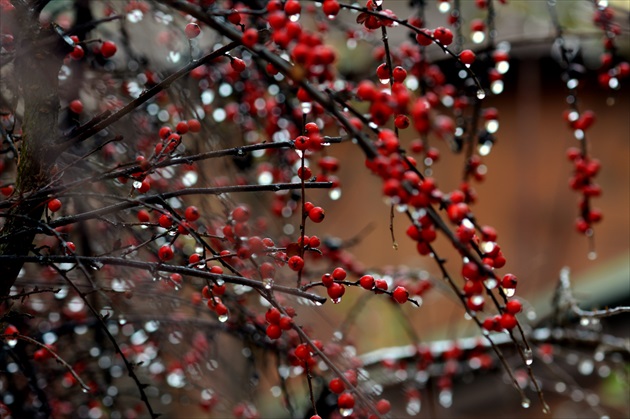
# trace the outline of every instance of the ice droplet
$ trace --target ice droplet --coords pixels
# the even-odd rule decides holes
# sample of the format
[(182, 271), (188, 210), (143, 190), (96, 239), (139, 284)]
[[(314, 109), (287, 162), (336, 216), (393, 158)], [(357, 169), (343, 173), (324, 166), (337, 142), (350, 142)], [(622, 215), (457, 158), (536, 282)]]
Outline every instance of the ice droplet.
[(420, 399), (416, 398), (411, 398), (408, 402), (406, 406), (406, 413), (411, 416), (414, 416), (418, 414), (421, 410), (421, 403)]
[(343, 408), (339, 410), (342, 416), (345, 417), (349, 416), (353, 413), (353, 409), (351, 408), (347, 409), (343, 409)]
[(477, 98), (481, 100), (485, 98), (486, 96), (486, 94), (484, 90), (483, 89), (479, 89), (476, 93)]
[(439, 402), (442, 407), (447, 408), (451, 407), (452, 403), (452, 391), (449, 389), (445, 389), (439, 392)]

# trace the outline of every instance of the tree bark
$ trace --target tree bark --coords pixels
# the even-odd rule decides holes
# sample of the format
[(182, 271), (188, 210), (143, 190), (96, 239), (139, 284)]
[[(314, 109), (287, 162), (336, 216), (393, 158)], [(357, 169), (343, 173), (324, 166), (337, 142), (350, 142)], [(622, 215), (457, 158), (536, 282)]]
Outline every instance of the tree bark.
[[(59, 155), (59, 147), (54, 143), (58, 136), (58, 119), (59, 107), (58, 74), (66, 54), (72, 49), (52, 27), (43, 27), (39, 22), (39, 8), (15, 1), (14, 33), (17, 55), (14, 65), (24, 109), (22, 125), (22, 138), (19, 155), (15, 194), (17, 202), (8, 212), (5, 224), (0, 232), (0, 255), (25, 256), (31, 249), (36, 233), (36, 226), (42, 216), (47, 198), (29, 199), (29, 195), (50, 184), (55, 161)], [(17, 259), (0, 265), (0, 296), (8, 295), (24, 263)]]

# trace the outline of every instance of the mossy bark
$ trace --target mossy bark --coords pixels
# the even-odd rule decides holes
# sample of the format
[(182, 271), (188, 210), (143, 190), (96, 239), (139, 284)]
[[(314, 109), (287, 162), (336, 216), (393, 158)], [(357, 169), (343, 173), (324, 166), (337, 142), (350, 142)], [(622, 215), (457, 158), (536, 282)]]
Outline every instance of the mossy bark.
[(23, 102), (22, 138), (19, 153), (15, 195), (18, 199), (16, 204), (8, 211), (4, 226), (0, 232), (0, 255), (15, 255), (16, 259), (0, 264), (0, 296), (7, 296), (23, 265), (19, 258), (29, 253), (36, 235), (36, 226), (42, 216), (47, 198), (43, 197), (35, 199), (29, 197), (51, 183), (51, 173), (59, 153), (56, 142), (59, 137), (58, 126), (59, 103), (58, 76), (68, 46), (52, 28), (39, 25), (38, 11), (25, 7), (18, 7), (14, 10), (16, 47), (15, 72)]

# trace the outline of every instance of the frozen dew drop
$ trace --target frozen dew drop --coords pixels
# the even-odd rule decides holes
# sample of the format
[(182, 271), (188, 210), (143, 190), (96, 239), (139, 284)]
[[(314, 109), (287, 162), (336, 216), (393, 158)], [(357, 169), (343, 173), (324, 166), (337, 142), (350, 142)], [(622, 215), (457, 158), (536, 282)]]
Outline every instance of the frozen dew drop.
[(474, 31), (472, 35), (472, 39), (473, 43), (478, 44), (482, 43), (485, 39), (485, 33), (482, 31)]
[(421, 402), (419, 398), (411, 398), (408, 402), (405, 409), (407, 414), (411, 416), (414, 416), (420, 413), (421, 409)]
[(439, 396), (439, 402), (442, 407), (447, 408), (451, 407), (453, 402), (452, 395), (452, 391), (449, 389), (445, 389), (440, 391)]
[(498, 282), (495, 278), (491, 277), (490, 277), (484, 281), (484, 285), (489, 289), (493, 289), (497, 287), (498, 283)]
[(497, 95), (502, 93), (504, 89), (504, 84), (502, 80), (497, 80), (491, 83), (491, 90), (493, 94)]
[(477, 98), (481, 100), (485, 98), (486, 96), (486, 94), (484, 90), (482, 89), (478, 89), (476, 93)]
[(478, 151), (481, 156), (487, 156), (490, 152), (492, 149), (492, 144), (488, 142), (482, 144), (480, 144), (478, 148)]
[(176, 51), (169, 51), (168, 58), (169, 61), (175, 63), (179, 62), (181, 58), (181, 53), (180, 53)]
[(333, 188), (329, 190), (329, 198), (334, 201), (340, 199), (342, 195), (342, 191), (341, 188)]
[(440, 13), (446, 13), (450, 11), (451, 7), (450, 2), (446, 1), (441, 1), (438, 5), (438, 9)]
[(344, 417), (348, 417), (349, 416), (353, 413), (353, 408), (345, 409), (341, 408), (343, 409), (339, 409), (340, 414)]
[(532, 365), (533, 361), (533, 351), (529, 348), (527, 348), (523, 350), (523, 352), (524, 356), (526, 365)]
[(551, 410), (549, 406), (546, 402), (543, 402), (543, 406), (542, 409), (543, 413), (547, 414), (550, 413)]
[(129, 22), (134, 23), (140, 22), (143, 18), (144, 15), (142, 11), (138, 9), (135, 9), (127, 13), (126, 17)]
[(523, 398), (521, 402), (521, 406), (526, 409), (530, 407), (531, 403), (531, 402), (527, 397)]
[(309, 114), (312, 110), (312, 103), (310, 102), (301, 102), (300, 106), (303, 114)]
[(581, 374), (586, 376), (592, 374), (594, 370), (594, 364), (592, 360), (588, 359), (583, 359), (578, 365), (578, 370)]
[(510, 65), (508, 61), (502, 61), (498, 63), (497, 63), (496, 67), (497, 71), (501, 74), (503, 74), (507, 73), (510, 67)]

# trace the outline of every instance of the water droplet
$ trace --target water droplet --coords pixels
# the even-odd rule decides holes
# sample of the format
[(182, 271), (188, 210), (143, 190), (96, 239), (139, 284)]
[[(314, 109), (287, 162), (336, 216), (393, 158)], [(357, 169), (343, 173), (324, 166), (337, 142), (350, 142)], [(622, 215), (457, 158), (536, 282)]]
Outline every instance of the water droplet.
[(579, 363), (578, 367), (578, 371), (583, 375), (591, 375), (594, 370), (594, 363), (589, 359), (584, 359)]
[(582, 317), (580, 320), (580, 325), (583, 326), (589, 326), (591, 322), (589, 318), (587, 317)]
[(447, 13), (450, 9), (451, 7), (450, 2), (446, 1), (443, 1), (438, 4), (438, 8), (439, 12), (443, 13)]
[(350, 416), (353, 412), (353, 408), (345, 409), (341, 408), (343, 409), (339, 409), (341, 415), (344, 417)]
[(142, 185), (142, 182), (136, 180), (136, 181), (133, 182), (133, 186), (135, 189), (139, 189)]
[(312, 110), (312, 103), (310, 102), (301, 102), (300, 106), (303, 114), (309, 114)]
[(262, 282), (263, 282), (264, 287), (269, 290), (270, 289), (272, 288), (274, 282), (273, 278), (264, 278)]
[(383, 0), (373, 0), (373, 2), (377, 7), (382, 6), (383, 2)]
[(543, 413), (547, 414), (550, 413), (551, 410), (549, 406), (546, 402), (543, 402), (543, 407), (542, 409)]
[(453, 402), (452, 397), (452, 391), (449, 389), (445, 389), (440, 391), (439, 396), (439, 402), (442, 407), (447, 408), (451, 407)]
[(341, 188), (332, 188), (329, 192), (329, 198), (332, 200), (337, 200), (341, 198), (342, 192)]
[(531, 401), (527, 398), (526, 397), (522, 399), (521, 406), (526, 409), (530, 407), (531, 403)]
[(411, 416), (414, 416), (420, 413), (421, 409), (421, 403), (420, 399), (416, 398), (410, 398), (406, 406), (406, 413)]
[(510, 298), (514, 296), (515, 294), (515, 288), (503, 288), (504, 294), (505, 292), (506, 297)]
[(82, 392), (85, 393), (89, 393), (89, 389), (87, 388), (82, 388)]
[(297, 22), (299, 20), (300, 16), (300, 14), (294, 14), (289, 17), (289, 20), (293, 22)]
[(484, 285), (489, 289), (493, 289), (497, 287), (498, 283), (498, 281), (494, 278), (490, 277), (484, 281)]
[(340, 303), (342, 299), (340, 298), (331, 298), (332, 303), (334, 304), (338, 304)]
[(385, 85), (389, 84), (390, 80), (391, 79), (387, 78), (385, 79), (379, 79), (380, 83)]
[(174, 51), (170, 51), (168, 54), (168, 60), (174, 63), (176, 63), (180, 61), (181, 57), (181, 53)]
[(598, 256), (597, 253), (598, 252), (592, 251), (590, 252), (589, 252), (587, 256), (589, 260), (596, 260)]
[(533, 361), (533, 353), (531, 349), (527, 348), (523, 350), (523, 353), (525, 360), (526, 365), (532, 365)]
[(225, 323), (228, 319), (229, 318), (228, 314), (218, 315), (218, 320), (223, 323)]
[(127, 20), (132, 23), (136, 23), (142, 20), (144, 15), (142, 11), (138, 9), (134, 9), (127, 14)]
[(483, 89), (479, 89), (476, 93), (477, 98), (481, 100), (485, 98), (486, 96), (486, 94), (484, 90)]

